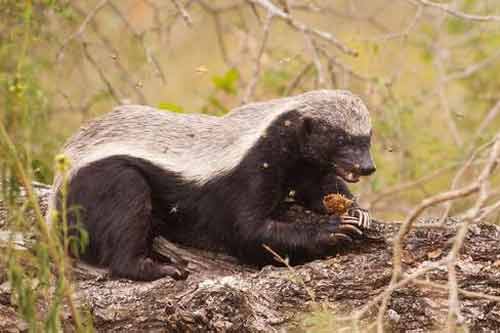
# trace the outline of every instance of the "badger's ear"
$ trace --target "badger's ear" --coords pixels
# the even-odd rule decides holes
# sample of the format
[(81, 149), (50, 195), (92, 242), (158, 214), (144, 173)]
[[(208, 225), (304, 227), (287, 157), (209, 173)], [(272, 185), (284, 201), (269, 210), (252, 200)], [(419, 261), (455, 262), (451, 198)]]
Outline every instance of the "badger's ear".
[(313, 129), (313, 120), (311, 117), (305, 116), (303, 117), (302, 118), (302, 132), (305, 136), (309, 136), (312, 133)]

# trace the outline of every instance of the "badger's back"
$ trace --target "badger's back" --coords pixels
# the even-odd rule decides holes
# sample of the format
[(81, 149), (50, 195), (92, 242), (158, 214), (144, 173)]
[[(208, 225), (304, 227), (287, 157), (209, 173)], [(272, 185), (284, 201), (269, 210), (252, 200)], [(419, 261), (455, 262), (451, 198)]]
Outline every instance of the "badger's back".
[(196, 114), (179, 114), (138, 105), (119, 106), (111, 112), (81, 128), (67, 143), (64, 148), (64, 153), (71, 161), (70, 177), (80, 168), (93, 162), (116, 155), (124, 155), (144, 159), (160, 167), (177, 173), (190, 180), (202, 182), (236, 167), (244, 156), (267, 129), (274, 119), (282, 113), (285, 100), (280, 103), (269, 103), (267, 108), (259, 104), (249, 105), (235, 110), (223, 117), (218, 117)]
[(172, 168), (177, 169), (183, 159), (186, 163), (192, 155), (197, 155), (199, 151), (203, 151), (210, 147), (209, 139), (213, 142), (221, 138), (227, 138), (224, 127), (218, 118), (200, 115), (175, 114), (167, 111), (161, 111), (146, 106), (132, 105), (118, 107), (111, 112), (81, 128), (67, 143), (64, 148), (64, 153), (70, 160), (74, 171), (92, 162), (115, 155), (125, 155), (145, 159), (165, 167), (170, 163)]

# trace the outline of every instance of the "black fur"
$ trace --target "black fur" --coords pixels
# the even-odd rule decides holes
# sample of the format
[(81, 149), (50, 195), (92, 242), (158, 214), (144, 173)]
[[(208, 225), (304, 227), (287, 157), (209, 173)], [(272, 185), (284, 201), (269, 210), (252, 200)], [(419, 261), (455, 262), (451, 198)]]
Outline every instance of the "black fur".
[[(181, 193), (176, 187), (176, 176), (154, 167), (149, 163), (124, 156), (117, 156), (93, 163), (79, 170), (70, 182), (67, 203), (68, 207), (72, 207), (68, 216), (68, 221), (71, 226), (81, 223), (88, 233), (90, 237), (89, 245), (82, 254), (81, 258), (92, 263), (110, 267), (111, 272), (115, 275), (141, 280), (147, 280), (159, 278), (166, 275), (181, 277), (186, 274), (182, 270), (165, 264), (161, 265), (153, 261), (150, 253), (152, 238), (155, 233), (154, 229), (157, 222), (157, 209), (163, 208), (162, 203), (169, 200), (169, 195), (173, 197), (173, 191), (177, 191), (177, 196)], [(154, 183), (172, 192), (163, 191), (160, 196), (151, 185), (151, 177), (158, 177)], [(79, 229), (73, 228), (74, 232)]]
[[(216, 175), (203, 185), (188, 181), (178, 174), (162, 169), (143, 159), (122, 155), (105, 158), (84, 166), (72, 177), (69, 186), (68, 207), (81, 207), (80, 214), (68, 214), (71, 225), (76, 225), (79, 216), (90, 237), (90, 244), (81, 257), (93, 263), (108, 266), (113, 274), (140, 280), (151, 280), (167, 275), (179, 278), (186, 275), (181, 268), (151, 260), (151, 245), (153, 237), (160, 234), (177, 241), (191, 243), (202, 242), (223, 247), (246, 262), (261, 265), (275, 262), (272, 257), (261, 245), (266, 244), (279, 253), (290, 258), (292, 262), (300, 262), (326, 254), (332, 247), (331, 236), (340, 222), (340, 217), (332, 217), (332, 223), (316, 225), (285, 223), (272, 218), (273, 213), (292, 188), (296, 191), (298, 201), (316, 211), (323, 212), (322, 197), (328, 193), (337, 192), (352, 197), (345, 183), (336, 176), (329, 162), (320, 159), (328, 154), (335, 155), (335, 149), (340, 150), (342, 145), (311, 146), (308, 139), (311, 134), (311, 126), (295, 118), (292, 126), (273, 126), (246, 155), (236, 168), (224, 174)], [(305, 150), (312, 152), (325, 151), (313, 158), (306, 158)], [(287, 117), (298, 116), (291, 113)]]

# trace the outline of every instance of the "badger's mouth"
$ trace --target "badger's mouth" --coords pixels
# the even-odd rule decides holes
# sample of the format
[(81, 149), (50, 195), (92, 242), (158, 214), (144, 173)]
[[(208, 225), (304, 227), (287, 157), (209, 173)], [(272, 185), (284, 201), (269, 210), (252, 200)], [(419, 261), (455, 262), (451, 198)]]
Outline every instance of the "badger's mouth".
[(334, 166), (336, 174), (340, 177), (346, 181), (351, 183), (355, 183), (359, 181), (360, 175), (358, 172), (353, 170), (355, 168), (349, 168), (345, 166), (342, 166), (337, 163), (334, 163)]

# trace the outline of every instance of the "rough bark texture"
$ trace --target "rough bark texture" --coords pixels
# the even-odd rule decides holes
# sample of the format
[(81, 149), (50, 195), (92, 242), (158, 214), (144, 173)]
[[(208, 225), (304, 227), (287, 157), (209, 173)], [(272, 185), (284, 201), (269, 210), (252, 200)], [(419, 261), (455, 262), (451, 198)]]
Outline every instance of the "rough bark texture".
[[(398, 226), (394, 224), (377, 224), (373, 234), (333, 257), (294, 267), (293, 271), (285, 267), (266, 267), (260, 271), (239, 265), (235, 260), (226, 256), (195, 249), (180, 248), (164, 240), (158, 241), (156, 247), (163, 255), (173, 251), (189, 262), (188, 269), (191, 273), (186, 281), (177, 281), (167, 278), (145, 283), (119, 279), (110, 279), (104, 271), (79, 264), (75, 270), (79, 302), (86, 304), (93, 314), (96, 330), (104, 332), (142, 332), (146, 331), (191, 332), (243, 332), (302, 331), (299, 324), (302, 314), (316, 309), (318, 304), (327, 304), (333, 316), (346, 315), (380, 293), (391, 278), (391, 240)], [(471, 227), (458, 263), (459, 286), (464, 289), (500, 296), (500, 228), (493, 225), (478, 224)], [(386, 316), (387, 330), (398, 332), (439, 330), (446, 321), (447, 311), (447, 291), (411, 284), (394, 292)], [(412, 270), (423, 262), (439, 260), (448, 252), (458, 221), (450, 221), (446, 228), (436, 229), (422, 227), (412, 231), (407, 238), (404, 255), (405, 270)], [(461, 310), (463, 321), (474, 332), (496, 332), (500, 330), (500, 304), (494, 301), (461, 296)], [(0, 287), (0, 332), (17, 332), (26, 328), (16, 318), (14, 306), (11, 301), (8, 283), (4, 282)], [(287, 218), (298, 223), (314, 222), (316, 216), (295, 206), (288, 210)], [(446, 266), (425, 275), (430, 281), (446, 285)], [(364, 323), (373, 321), (374, 309)]]

